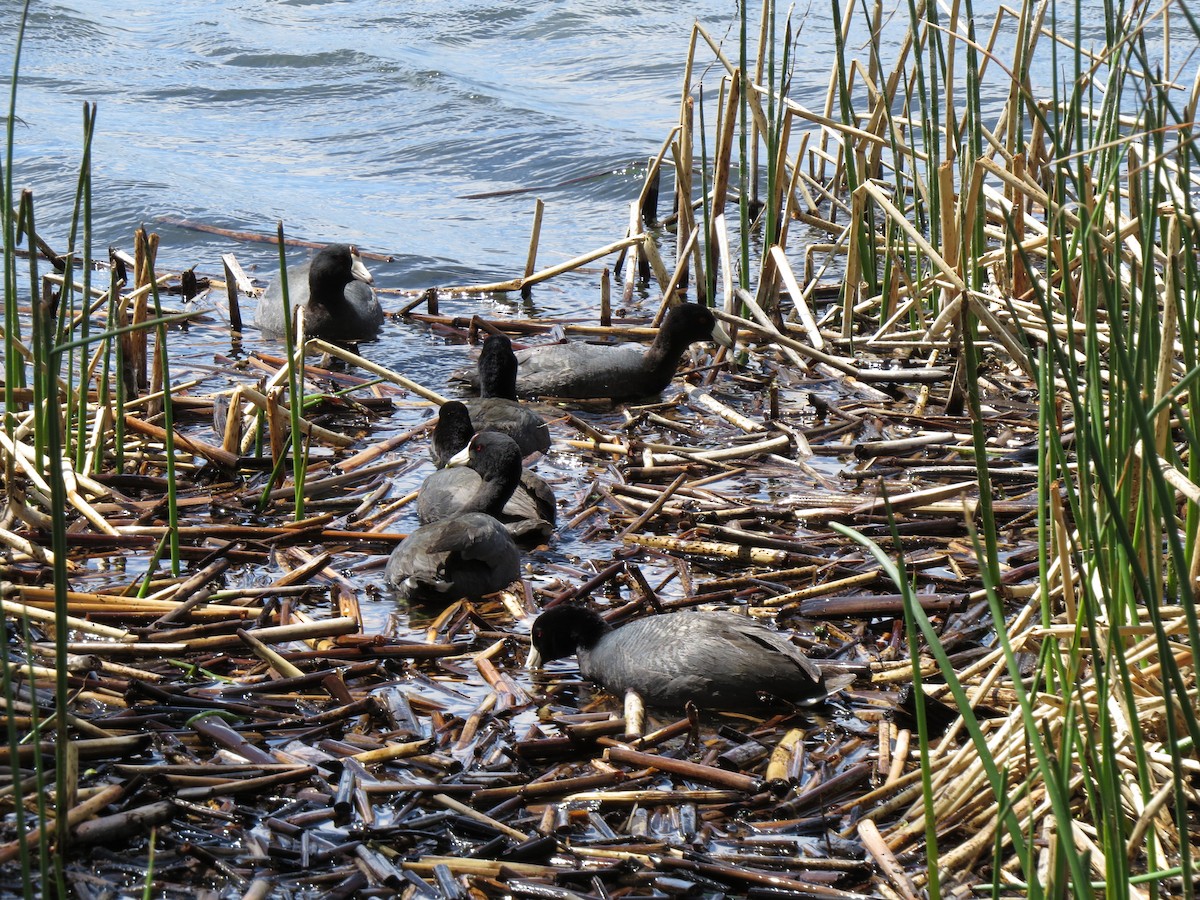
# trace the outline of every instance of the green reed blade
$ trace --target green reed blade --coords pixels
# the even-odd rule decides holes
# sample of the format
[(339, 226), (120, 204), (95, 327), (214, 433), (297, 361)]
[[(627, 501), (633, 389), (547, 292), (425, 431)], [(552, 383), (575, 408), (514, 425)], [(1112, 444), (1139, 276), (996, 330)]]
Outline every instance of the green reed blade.
[(287, 357), (292, 454), (292, 465), (295, 505), (294, 517), (297, 522), (303, 520), (305, 502), (304, 487), (306, 464), (305, 444), (301, 428), (301, 412), (304, 404), (303, 391), (303, 373), (298, 371), (297, 356), (294, 337), (294, 325), (286, 272), (286, 247), (282, 220), (277, 225), (277, 232), (280, 266), (280, 274), (285, 324), (285, 345)]

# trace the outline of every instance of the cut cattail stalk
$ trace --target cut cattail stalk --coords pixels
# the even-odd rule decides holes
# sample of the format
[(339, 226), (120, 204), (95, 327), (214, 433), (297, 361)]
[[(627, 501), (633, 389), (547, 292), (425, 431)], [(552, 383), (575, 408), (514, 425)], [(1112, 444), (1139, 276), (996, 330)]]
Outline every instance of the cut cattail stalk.
[(176, 811), (176, 804), (170, 800), (162, 800), (110, 815), (84, 821), (73, 829), (73, 839), (83, 844), (104, 844), (115, 845), (121, 841), (140, 836), (151, 828), (165, 823), (171, 819)]
[(766, 430), (764, 425), (739, 413), (725, 404), (717, 400), (708, 393), (697, 388), (689, 387), (685, 390), (689, 401), (695, 406), (719, 416), (747, 433), (758, 433)]
[[(207, 443), (176, 433), (173, 438), (176, 449), (183, 450), (203, 457), (218, 466), (228, 469), (236, 469), (238, 462), (237, 455)], [(125, 415), (124, 420), (125, 427), (131, 431), (147, 436), (157, 441), (165, 441), (167, 432), (159, 427), (143, 421), (132, 415)]]
[(637, 531), (655, 515), (660, 512), (674, 493), (683, 485), (687, 478), (687, 472), (679, 474), (669, 486), (660, 492), (656, 500), (641, 514), (616, 536), (623, 539), (627, 534)]
[(529, 840), (529, 835), (496, 820), (445, 794), (435, 794), (432, 799), (445, 807), (486, 825), (519, 841)]
[(624, 699), (624, 717), (625, 721), (624, 738), (628, 741), (636, 740), (642, 736), (644, 730), (645, 708), (641, 697), (636, 691), (626, 691)]
[(792, 770), (792, 763), (798, 748), (803, 748), (804, 733), (799, 729), (790, 729), (772, 750), (765, 773), (765, 777), (768, 782), (790, 780), (794, 777)]
[(314, 766), (301, 766), (289, 770), (247, 779), (230, 779), (218, 784), (180, 789), (176, 795), (180, 800), (201, 801), (221, 797), (268, 791), (281, 785), (304, 780), (318, 774)]
[(432, 742), (425, 740), (396, 744), (392, 744), (376, 750), (364, 751), (349, 758), (364, 766), (417, 756), (427, 752), (432, 748)]
[(407, 860), (402, 863), (403, 870), (430, 875), (436, 866), (443, 865), (456, 874), (497, 878), (505, 877), (509, 873), (522, 877), (541, 878), (555, 878), (561, 871), (553, 866), (524, 863), (455, 857), (422, 856), (419, 860)]
[(458, 286), (443, 288), (446, 292), (473, 294), (493, 293), (507, 291), (518, 291), (527, 286), (533, 285), (578, 268), (593, 261), (639, 243), (641, 239), (640, 235), (619, 240), (562, 263), (535, 273), (527, 278), (518, 278), (503, 282), (489, 284)]
[(608, 761), (652, 768), (678, 775), (686, 779), (746, 793), (756, 793), (762, 789), (764, 783), (761, 778), (749, 776), (719, 768), (644, 752), (624, 747), (609, 747), (605, 752), (605, 757)]
[(628, 543), (671, 552), (704, 556), (714, 556), (742, 560), (756, 564), (773, 566), (788, 565), (801, 561), (797, 555), (775, 550), (749, 547), (740, 545), (705, 541), (695, 541), (646, 535), (630, 534), (622, 539)]
[(638, 790), (636, 791), (586, 791), (572, 794), (564, 799), (568, 802), (578, 804), (593, 803), (603, 805), (653, 805), (685, 803), (710, 804), (724, 804), (745, 801), (747, 792), (740, 790)]
[(897, 859), (880, 834), (874, 820), (864, 818), (858, 822), (857, 832), (868, 852), (892, 885), (904, 900), (917, 900), (922, 894), (907, 876)]
[(303, 676), (303, 671), (282, 657), (275, 651), (269, 647), (251, 633), (243, 629), (238, 629), (238, 635), (251, 649), (283, 678), (297, 678)]
[(248, 284), (248, 280), (237, 261), (232, 253), (226, 253), (221, 256), (224, 269), (226, 290), (231, 332), (242, 332), (242, 321), (239, 300), (239, 290), (243, 284)]
[[(72, 616), (67, 616), (63, 624), (74, 630), (124, 642), (136, 641), (137, 637), (125, 629), (98, 624)], [(56, 623), (56, 617), (53, 612), (10, 600), (0, 600), (0, 607), (7, 613), (51, 624)], [(13, 586), (4, 582), (0, 587), (0, 594), (7, 595), (11, 593)]]
[(308, 343), (310, 348), (343, 360), (387, 380), (439, 405), (445, 403), (446, 399), (437, 393), (386, 368), (370, 361), (346, 349), (317, 338), (311, 338)]

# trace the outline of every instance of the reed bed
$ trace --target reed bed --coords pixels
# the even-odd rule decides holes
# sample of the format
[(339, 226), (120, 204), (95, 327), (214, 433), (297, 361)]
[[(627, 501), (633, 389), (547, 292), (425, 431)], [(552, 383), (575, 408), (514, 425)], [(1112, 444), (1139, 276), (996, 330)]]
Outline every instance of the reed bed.
[[(1086, 49), (1035, 2), (977, 23), (968, 6), (911, 6), (909, 37), (890, 59), (872, 42), (854, 59), (849, 38), (882, 14), (835, 6), (832, 25), (807, 21), (801, 34), (832, 33), (841, 55), (823, 109), (790, 100), (787, 79), (804, 44), (768, 1), (756, 36), (744, 14), (736, 52), (696, 25), (681, 92), (681, 112), (612, 242), (553, 269), (536, 270), (536, 228), (522, 275), (403, 297), (391, 327), (428, 328), (471, 344), (492, 328), (532, 344), (553, 325), (577, 336), (649, 337), (668, 305), (685, 294), (711, 304), (738, 336), (737, 354), (695, 358), (659, 402), (615, 408), (545, 405), (556, 446), (581, 475), (561, 491), (560, 529), (619, 550), (593, 561), (532, 554), (520, 583), (490, 599), (427, 612), (424, 626), (376, 628), (362, 615), (363, 588), (410, 521), (401, 479), (424, 459), (428, 409), (446, 390), (347, 349), (308, 342), (340, 363), (320, 365), (289, 339), (284, 357), (251, 351), (217, 392), (173, 369), (180, 326), (255, 291), (231, 253), (213, 277), (156, 270), (153, 234), (99, 262), (89, 252), (88, 108), (76, 223), (61, 253), (36, 229), (32, 196), (13, 201), (11, 153), (6, 167), (4, 517), (0, 525), (0, 602), (10, 629), (0, 651), (7, 721), (0, 879), (13, 894), (268, 896), (823, 897), (1193, 895), (1195, 872), (1198, 483), (1190, 400), (1197, 389), (1195, 85), (1175, 85), (1170, 38), (1151, 61), (1147, 33), (1197, 35), (1185, 6), (1131, 6), (1110, 22), (1110, 44)], [(818, 709), (726, 714), (643, 710), (558, 673), (534, 682), (523, 670), (529, 622), (541, 608), (586, 599), (615, 621), (687, 607), (734, 608), (775, 623), (828, 668), (856, 675), (853, 687)], [(604, 293), (597, 324), (444, 315), (438, 296), (526, 290), (599, 259), (614, 259), (623, 306), (645, 314), (622, 323)], [(1040, 95), (1025, 76), (1033, 50), (1055, 53), (1068, 77)], [(998, 112), (985, 117), (981, 80), (990, 69), (1011, 80)], [(378, 416), (404, 422), (386, 441), (372, 441)], [(656, 212), (660, 183), (675, 196), (669, 216)]]

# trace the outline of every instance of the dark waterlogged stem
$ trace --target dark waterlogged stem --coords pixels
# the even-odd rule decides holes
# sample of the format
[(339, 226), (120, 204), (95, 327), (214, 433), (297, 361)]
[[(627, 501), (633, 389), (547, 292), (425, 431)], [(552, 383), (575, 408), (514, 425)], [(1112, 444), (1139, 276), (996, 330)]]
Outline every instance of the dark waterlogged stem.
[(178, 510), (175, 453), (174, 402), (172, 397), (167, 336), (167, 326), (163, 318), (157, 280), (154, 274), (155, 269), (156, 243), (151, 241), (143, 229), (138, 230), (138, 240), (142, 243), (148, 280), (158, 323), (156, 333), (160, 359), (163, 396), (164, 442), (166, 461), (168, 499), (168, 523), (170, 538), (171, 570), (173, 577), (180, 574), (179, 512)]
[[(35, 441), (40, 467), (48, 473), (52, 508), (64, 511), (68, 506), (64, 466), (64, 438), (57, 382), (63, 356), (54, 346), (54, 328), (49, 309), (44, 305), (37, 289), (37, 256), (31, 253), (29, 263), (30, 269), (35, 401), (35, 434), (42, 439)], [(68, 674), (65, 666), (57, 666), (55, 682), (56, 733), (55, 750), (55, 787), (57, 803), (64, 808), (73, 788), (69, 780), (73, 769), (68, 758), (71, 748), (69, 721), (66, 711), (69, 705)], [(65, 659), (69, 632), (67, 590), (68, 585), (66, 519), (62, 514), (53, 517), (52, 535), (55, 608), (55, 645), (58, 658)], [(54, 878), (59, 887), (65, 890), (63, 864), (69, 841), (68, 821), (60, 809), (55, 828), (58, 853), (53, 854)], [(36, 230), (32, 194), (28, 189), (22, 195), (20, 218), (25, 225), (30, 247), (36, 246)], [(48, 854), (46, 829), (39, 831), (41, 847), (39, 858), (43, 879), (47, 878)], [(39, 791), (39, 817), (42, 824), (48, 820), (43, 791)], [(35, 764), (40, 772), (40, 758)], [(27, 634), (26, 643), (33, 643)]]

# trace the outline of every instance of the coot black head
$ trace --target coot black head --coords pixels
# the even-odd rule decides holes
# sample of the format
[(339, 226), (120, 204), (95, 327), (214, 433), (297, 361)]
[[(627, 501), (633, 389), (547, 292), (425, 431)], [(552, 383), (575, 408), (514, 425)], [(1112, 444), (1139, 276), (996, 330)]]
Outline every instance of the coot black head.
[(465, 447), (474, 433), (472, 422), (466, 405), (459, 401), (448, 401), (440, 408), (437, 422), (434, 428), (430, 443), (430, 453), (436, 467), (441, 470), (452, 457)]
[(499, 334), (490, 334), (483, 344), (478, 361), (479, 383), (481, 398), (499, 398), (516, 401), (518, 396), (516, 391), (518, 363), (509, 338)]
[(342, 295), (344, 287), (354, 281), (358, 281), (369, 285), (373, 283), (373, 277), (362, 261), (356, 248), (345, 244), (332, 244), (323, 248), (315, 254), (309, 268), (309, 286), (314, 300), (330, 305), (335, 304)]
[(512, 438), (498, 432), (485, 431), (474, 434), (467, 446), (460, 450), (446, 462), (448, 466), (468, 466), (489, 482), (494, 481), (508, 486), (509, 495), (520, 480), (522, 461), (520, 449)]
[(680, 356), (687, 346), (694, 342), (712, 340), (726, 347), (732, 347), (732, 340), (708, 307), (695, 303), (688, 302), (672, 307), (665, 318), (653, 345), (678, 350)]
[(545, 612), (536, 619), (531, 630), (532, 649), (528, 662), (529, 667), (536, 667), (542, 663), (574, 655), (580, 648), (591, 649), (613, 628), (596, 612), (582, 606), (562, 605)]

